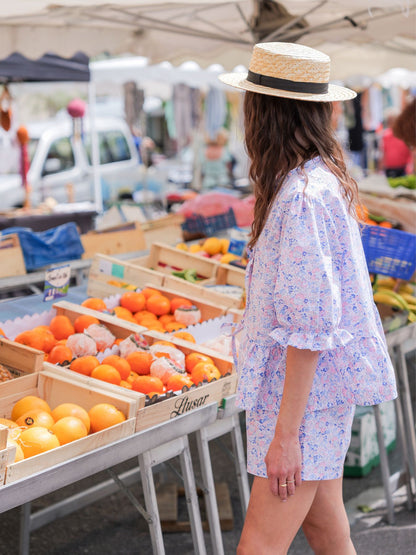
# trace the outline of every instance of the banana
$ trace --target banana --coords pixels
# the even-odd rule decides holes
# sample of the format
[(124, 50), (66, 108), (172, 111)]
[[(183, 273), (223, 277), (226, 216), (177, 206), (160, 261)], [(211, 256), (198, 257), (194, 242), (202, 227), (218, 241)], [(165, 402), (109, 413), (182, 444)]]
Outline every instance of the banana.
[(393, 306), (395, 306), (400, 309), (409, 311), (409, 307), (406, 301), (400, 294), (396, 293), (390, 289), (378, 288), (374, 294), (374, 298), (375, 302), (378, 302), (383, 304), (387, 304)]
[(405, 283), (399, 286), (399, 293), (402, 294), (404, 293), (412, 295), (414, 292), (414, 287), (409, 283)]
[(393, 289), (396, 283), (395, 279), (391, 277), (378, 277), (376, 283), (376, 287), (378, 288), (379, 287), (384, 288)]
[(410, 305), (415, 305), (416, 303), (416, 297), (410, 294), (400, 292), (400, 294), (406, 302)]

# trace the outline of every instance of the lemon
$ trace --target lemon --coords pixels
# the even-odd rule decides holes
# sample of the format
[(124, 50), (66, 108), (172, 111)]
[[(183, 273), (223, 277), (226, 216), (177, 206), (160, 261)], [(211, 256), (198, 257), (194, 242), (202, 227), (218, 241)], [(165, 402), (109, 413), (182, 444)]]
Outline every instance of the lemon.
[(221, 247), (221, 251), (220, 251), (224, 256), (228, 251), (229, 246), (230, 242), (229, 239), (223, 238), (220, 239)]
[(233, 260), (235, 260), (239, 258), (238, 256), (232, 253), (227, 253), (222, 256), (220, 260), (220, 263), (224, 264), (228, 264)]
[(196, 253), (202, 250), (202, 247), (198, 244), (191, 244), (189, 248), (189, 252), (194, 253)]
[(215, 237), (208, 237), (203, 244), (202, 249), (210, 255), (212, 256), (217, 254), (221, 252), (222, 246), (221, 241), (219, 238)]
[(183, 243), (178, 243), (176, 246), (177, 249), (185, 251), (188, 251), (188, 247), (185, 243), (181, 242)]

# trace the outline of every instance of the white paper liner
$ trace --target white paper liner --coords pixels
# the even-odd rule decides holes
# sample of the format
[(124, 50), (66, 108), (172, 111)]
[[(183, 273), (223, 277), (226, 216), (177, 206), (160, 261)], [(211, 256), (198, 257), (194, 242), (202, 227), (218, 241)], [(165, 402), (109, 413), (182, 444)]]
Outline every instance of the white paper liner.
[(201, 344), (208, 340), (212, 340), (224, 334), (224, 332), (221, 328), (222, 325), (226, 323), (233, 323), (233, 316), (229, 314), (210, 319), (205, 321), (188, 327), (184, 330), (192, 334), (195, 339), (196, 343)]
[(0, 326), (8, 339), (12, 340), (20, 333), (41, 325), (48, 325), (57, 312), (54, 308), (40, 313), (30, 314), (0, 323)]

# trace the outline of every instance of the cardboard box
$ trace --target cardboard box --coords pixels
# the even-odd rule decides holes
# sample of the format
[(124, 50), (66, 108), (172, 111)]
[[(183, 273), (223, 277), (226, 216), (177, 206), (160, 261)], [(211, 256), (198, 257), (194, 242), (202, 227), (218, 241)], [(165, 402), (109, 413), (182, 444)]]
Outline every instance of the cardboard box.
[(22, 250), (20, 244), (19, 238), (17, 234), (3, 235), (0, 234), (0, 278), (3, 278), (13, 276), (22, 275), (26, 273), (26, 269)]
[[(344, 476), (365, 476), (376, 466), (380, 463), (379, 451), (374, 412), (372, 407), (356, 407), (352, 428), (352, 435), (344, 466)], [(388, 451), (392, 450), (395, 446), (396, 442), (396, 419), (395, 414), (394, 401), (389, 401), (380, 405), (381, 418), (382, 422), (385, 445)]]
[(71, 379), (71, 373), (65, 376), (42, 370), (42, 371), (0, 384), (0, 417), (9, 418), (13, 407), (16, 402), (25, 396), (32, 395), (38, 396), (46, 400), (52, 409), (61, 403), (72, 402), (80, 405), (88, 411), (94, 405), (100, 403), (112, 403), (127, 416), (125, 421), (102, 431), (93, 433), (83, 438), (46, 452), (15, 463), (9, 461), (10, 453), (0, 452), (0, 472), (4, 477), (3, 483), (7, 484), (23, 478), (40, 471), (134, 433), (136, 423), (135, 418), (141, 399), (123, 396), (122, 392), (106, 391), (90, 384), (86, 387), (83, 383)]

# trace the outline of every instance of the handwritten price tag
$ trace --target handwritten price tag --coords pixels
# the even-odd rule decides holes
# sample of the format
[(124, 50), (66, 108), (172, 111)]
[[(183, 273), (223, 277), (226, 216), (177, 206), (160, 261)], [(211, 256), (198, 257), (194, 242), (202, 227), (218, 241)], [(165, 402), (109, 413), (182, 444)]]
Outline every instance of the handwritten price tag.
[(68, 295), (69, 282), (71, 273), (70, 264), (66, 264), (60, 266), (49, 268), (45, 274), (44, 297), (43, 301), (48, 301)]

